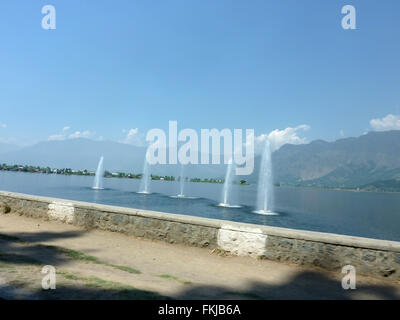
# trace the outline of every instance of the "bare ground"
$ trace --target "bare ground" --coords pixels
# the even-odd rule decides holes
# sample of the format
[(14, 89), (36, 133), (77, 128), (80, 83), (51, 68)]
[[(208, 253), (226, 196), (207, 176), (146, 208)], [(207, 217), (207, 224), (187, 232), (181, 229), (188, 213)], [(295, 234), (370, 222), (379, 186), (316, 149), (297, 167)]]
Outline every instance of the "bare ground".
[[(216, 251), (137, 238), (118, 233), (98, 230), (87, 230), (70, 225), (29, 218), (13, 214), (0, 214), (0, 298), (9, 299), (400, 299), (400, 283), (357, 276), (357, 290), (344, 290), (341, 286), (342, 274), (329, 272), (323, 270), (243, 257), (227, 256)], [(41, 285), (44, 275), (40, 272), (45, 264), (56, 267), (56, 290), (43, 290)]]

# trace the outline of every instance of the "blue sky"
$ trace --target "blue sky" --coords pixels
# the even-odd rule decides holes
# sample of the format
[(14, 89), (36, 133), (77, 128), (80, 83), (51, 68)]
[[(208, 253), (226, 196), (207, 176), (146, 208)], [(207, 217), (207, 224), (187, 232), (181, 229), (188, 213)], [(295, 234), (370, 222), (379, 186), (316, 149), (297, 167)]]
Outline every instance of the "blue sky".
[[(240, 0), (88, 1), (73, 0), (65, 1), (7, 1), (0, 2), (0, 140), (25, 145), (48, 139), (52, 136), (86, 135), (96, 139), (123, 141), (131, 128), (143, 134), (152, 128), (168, 128), (168, 120), (177, 120), (180, 128), (255, 128), (256, 135), (306, 124), (310, 130), (297, 129), (291, 133), (309, 141), (316, 139), (334, 140), (341, 137), (356, 136), (375, 128), (369, 123), (373, 119), (381, 119), (383, 128), (400, 127), (400, 1), (374, 1), (260, 0), (244, 1)], [(341, 8), (347, 4), (355, 5), (357, 15), (357, 30), (344, 30), (341, 26)], [(42, 30), (41, 25), (41, 7), (48, 4), (56, 7), (56, 30)], [(384, 126), (388, 114), (392, 125)]]

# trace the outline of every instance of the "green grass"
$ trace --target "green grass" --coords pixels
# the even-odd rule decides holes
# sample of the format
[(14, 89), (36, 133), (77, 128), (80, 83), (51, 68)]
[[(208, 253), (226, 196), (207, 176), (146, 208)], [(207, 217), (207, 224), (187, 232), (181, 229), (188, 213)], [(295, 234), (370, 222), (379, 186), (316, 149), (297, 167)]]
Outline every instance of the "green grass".
[(58, 274), (62, 275), (65, 279), (77, 281), (80, 280), (81, 280), (83, 279), (75, 275), (68, 273), (62, 272), (58, 272)]
[[(58, 246), (38, 244), (36, 247), (52, 250), (65, 255), (71, 259), (88, 263), (100, 264), (133, 274), (140, 274), (142, 272), (129, 266), (124, 266), (111, 264), (103, 262), (96, 257), (86, 254), (83, 252), (62, 247)], [(30, 244), (23, 241), (18, 237), (2, 234), (0, 234), (0, 240), (18, 242), (22, 244)]]
[(46, 248), (58, 251), (59, 252), (66, 255), (70, 258), (74, 260), (81, 261), (89, 263), (99, 264), (114, 268), (123, 271), (134, 274), (139, 274), (142, 272), (138, 270), (128, 266), (124, 266), (111, 264), (103, 262), (94, 256), (88, 255), (82, 252), (57, 246), (45, 246)]
[(121, 270), (129, 273), (136, 274), (141, 274), (141, 271), (138, 270), (130, 267), (128, 266), (124, 266), (109, 264), (106, 265), (109, 266), (113, 268)]
[(74, 260), (82, 261), (91, 263), (100, 264), (104, 264), (97, 258), (93, 256), (88, 255), (80, 251), (78, 251), (70, 249), (57, 246), (47, 246), (47, 247), (55, 250), (64, 254), (70, 258)]
[(167, 297), (159, 294), (155, 292), (147, 291), (140, 290), (132, 286), (108, 280), (105, 280), (95, 276), (90, 276), (86, 277), (84, 276), (80, 276), (66, 272), (57, 272), (61, 275), (66, 279), (75, 281), (79, 281), (83, 282), (86, 287), (91, 288), (107, 291), (112, 291), (115, 298), (120, 299), (170, 299)]
[(192, 282), (178, 278), (178, 277), (166, 274), (162, 274), (158, 275), (158, 277), (166, 279), (173, 280), (180, 282), (186, 285), (192, 284)]
[(94, 276), (83, 277), (85, 276), (80, 276), (67, 272), (63, 272), (59, 271), (58, 274), (63, 276), (66, 279), (76, 281), (80, 281), (84, 282), (86, 286), (91, 287), (106, 289), (124, 288), (125, 289), (128, 287), (119, 283), (105, 280)]

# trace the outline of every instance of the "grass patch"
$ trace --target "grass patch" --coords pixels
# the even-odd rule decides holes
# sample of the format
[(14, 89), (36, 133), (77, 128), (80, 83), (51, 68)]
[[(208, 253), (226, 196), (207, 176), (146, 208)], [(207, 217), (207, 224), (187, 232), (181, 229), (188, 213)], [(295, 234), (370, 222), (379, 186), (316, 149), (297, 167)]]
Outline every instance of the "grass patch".
[(124, 266), (111, 264), (103, 262), (94, 256), (88, 255), (82, 252), (57, 246), (44, 246), (47, 248), (55, 250), (63, 254), (67, 255), (71, 259), (85, 262), (90, 263), (99, 264), (107, 266), (123, 271), (134, 274), (139, 274), (142, 272), (138, 270), (128, 266)]
[(141, 271), (138, 270), (130, 267), (128, 266), (124, 266), (109, 264), (106, 265), (109, 266), (113, 268), (121, 270), (129, 273), (136, 274), (141, 274)]
[(133, 287), (131, 287), (120, 283), (102, 279), (95, 276), (89, 276), (91, 277), (86, 277), (84, 280), (87, 284), (88, 287), (101, 288), (101, 289), (112, 290), (123, 290), (136, 289)]
[(88, 276), (88, 277), (76, 275), (66, 272), (58, 272), (58, 274), (62, 275), (65, 279), (83, 282), (85, 286), (89, 288), (98, 289), (104, 291), (111, 291), (112, 296), (117, 299), (126, 299), (130, 300), (135, 299), (170, 299), (167, 297), (159, 294), (155, 292), (140, 290), (132, 286), (127, 285), (117, 282), (102, 279), (98, 277), (94, 276)]
[(93, 256), (88, 255), (82, 252), (74, 250), (56, 246), (47, 246), (54, 249), (66, 255), (70, 258), (74, 260), (82, 261), (87, 262), (98, 264), (103, 264), (99, 259)]
[(60, 274), (65, 278), (65, 279), (77, 281), (79, 280), (83, 280), (81, 278), (75, 275), (69, 273), (59, 272), (57, 273)]
[(158, 275), (158, 277), (166, 279), (173, 280), (177, 281), (186, 285), (192, 284), (192, 282), (178, 278), (178, 277), (166, 274), (162, 274)]
[[(111, 264), (103, 262), (96, 257), (86, 254), (83, 252), (62, 247), (58, 246), (38, 244), (36, 247), (52, 250), (65, 255), (71, 259), (88, 263), (100, 264), (133, 274), (141, 274), (141, 271), (128, 266), (124, 266)], [(0, 234), (0, 240), (10, 241), (17, 242), (28, 245), (29, 243), (23, 241), (17, 237), (4, 234)], [(0, 261), (1, 259), (1, 252), (0, 254)], [(36, 265), (38, 261), (34, 260), (36, 261)]]
[(58, 274), (63, 276), (66, 279), (76, 281), (81, 281), (85, 282), (89, 287), (91, 283), (92, 284), (95, 284), (94, 285), (99, 287), (101, 283), (102, 284), (104, 285), (108, 282), (107, 281), (100, 278), (94, 276), (86, 277), (77, 275), (67, 272), (63, 271), (59, 271)]

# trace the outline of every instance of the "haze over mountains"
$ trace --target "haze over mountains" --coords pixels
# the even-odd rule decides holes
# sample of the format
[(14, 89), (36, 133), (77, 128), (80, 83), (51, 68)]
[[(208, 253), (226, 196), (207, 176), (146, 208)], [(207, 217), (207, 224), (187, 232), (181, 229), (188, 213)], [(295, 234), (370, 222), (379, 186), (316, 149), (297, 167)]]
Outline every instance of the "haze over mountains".
[(0, 142), (0, 155), (8, 152), (15, 151), (21, 148), (19, 147), (11, 144)]
[[(82, 138), (77, 138), (58, 141), (48, 141), (40, 142), (34, 145), (10, 152), (0, 153), (0, 163), (26, 165), (55, 168), (69, 168), (77, 170), (81, 170), (86, 169), (91, 171), (95, 171), (100, 157), (104, 155), (104, 165), (106, 170), (112, 172), (120, 172), (141, 173), (143, 169), (146, 147), (140, 147), (127, 144), (110, 141), (99, 141)], [(189, 165), (186, 171), (192, 177), (222, 177), (225, 175), (224, 170), (225, 165)], [(179, 175), (180, 169), (178, 165), (153, 165), (150, 173), (160, 175)]]
[[(294, 145), (286, 144), (272, 154), (275, 182), (290, 185), (329, 187), (355, 187), (382, 180), (400, 179), (400, 130), (382, 132), (371, 132), (356, 138), (341, 139), (334, 142), (329, 142), (317, 140), (308, 144)], [(59, 141), (47, 141), (38, 143), (32, 146), (21, 148), (8, 145), (0, 144), (0, 163), (41, 166), (42, 167), (82, 169), (95, 170), (100, 156), (104, 156), (106, 170), (114, 172), (120, 171), (136, 173), (142, 173), (145, 148), (109, 141), (96, 141), (82, 138)], [(186, 170), (187, 176), (194, 177), (223, 178), (225, 174), (225, 165), (192, 165)], [(162, 175), (179, 175), (179, 166), (173, 165), (158, 165), (153, 167), (152, 173)], [(260, 157), (256, 155), (254, 172), (249, 176), (238, 176), (237, 180), (244, 179), (250, 182), (257, 182)]]
[(285, 145), (273, 154), (273, 159), (276, 181), (286, 184), (327, 187), (355, 187), (376, 181), (400, 178), (400, 130), (381, 132), (371, 132), (356, 138), (341, 139), (334, 142), (327, 142), (318, 140), (302, 145)]
[(102, 154), (105, 158), (108, 171), (118, 170), (125, 171), (141, 170), (145, 149), (140, 147), (108, 141), (98, 141), (82, 138), (77, 138), (58, 141), (46, 141), (14, 151), (1, 154), (0, 159), (0, 163), (42, 166), (40, 167), (63, 168), (82, 169), (95, 170), (99, 159)]

